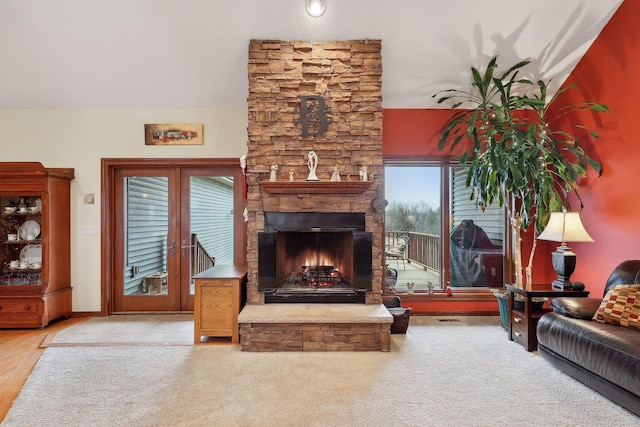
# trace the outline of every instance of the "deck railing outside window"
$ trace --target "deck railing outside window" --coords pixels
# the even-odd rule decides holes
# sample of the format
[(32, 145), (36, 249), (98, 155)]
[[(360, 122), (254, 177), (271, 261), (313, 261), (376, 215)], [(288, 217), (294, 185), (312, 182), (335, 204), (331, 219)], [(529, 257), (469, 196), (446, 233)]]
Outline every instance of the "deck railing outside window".
[(440, 236), (436, 235), (409, 231), (386, 231), (385, 242), (388, 248), (398, 245), (401, 241), (401, 236), (408, 236), (407, 259), (413, 263), (419, 264), (436, 272), (440, 271), (441, 245)]

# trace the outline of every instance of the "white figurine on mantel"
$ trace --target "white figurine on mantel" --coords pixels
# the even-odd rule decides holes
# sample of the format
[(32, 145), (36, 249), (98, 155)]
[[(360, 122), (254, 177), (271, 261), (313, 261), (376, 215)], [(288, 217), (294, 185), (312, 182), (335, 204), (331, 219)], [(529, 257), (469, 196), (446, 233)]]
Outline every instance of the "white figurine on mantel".
[(362, 182), (363, 181), (368, 181), (368, 175), (367, 166), (365, 165), (363, 165), (360, 169), (359, 174)]
[(277, 181), (277, 176), (278, 164), (276, 163), (272, 163), (270, 166), (270, 176), (269, 181), (273, 182)]
[(318, 158), (317, 154), (313, 151), (308, 152), (308, 166), (310, 171), (308, 177), (307, 176), (307, 181), (319, 181), (319, 180), (316, 174), (316, 170), (318, 162)]
[(289, 181), (292, 182), (294, 181), (294, 173), (295, 172), (291, 171), (289, 173)]
[(339, 169), (337, 165), (335, 167), (334, 165), (333, 175), (332, 173), (331, 181), (335, 182), (336, 181), (341, 181), (341, 179)]

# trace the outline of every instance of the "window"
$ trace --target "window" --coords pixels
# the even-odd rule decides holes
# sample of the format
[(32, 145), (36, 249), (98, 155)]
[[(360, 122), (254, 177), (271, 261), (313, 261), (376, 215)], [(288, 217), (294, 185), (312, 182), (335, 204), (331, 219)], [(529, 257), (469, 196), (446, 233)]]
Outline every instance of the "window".
[(481, 210), (471, 198), (471, 191), (466, 185), (466, 170), (456, 165), (429, 162), (415, 163), (386, 161), (385, 166), (385, 197), (388, 201), (385, 223), (385, 242), (387, 249), (387, 277), (393, 279), (396, 289), (406, 289), (409, 283), (415, 293), (428, 292), (430, 285), (435, 290), (443, 290), (448, 283), (454, 289), (475, 290), (503, 287), (505, 250), (505, 208), (494, 206)]

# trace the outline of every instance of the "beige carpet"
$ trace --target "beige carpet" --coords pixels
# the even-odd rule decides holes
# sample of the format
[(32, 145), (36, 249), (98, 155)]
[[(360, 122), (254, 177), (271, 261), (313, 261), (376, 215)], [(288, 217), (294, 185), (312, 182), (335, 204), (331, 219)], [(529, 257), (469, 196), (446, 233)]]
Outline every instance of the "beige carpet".
[(6, 418), (3, 426), (443, 426), (637, 426), (640, 419), (552, 367), (537, 354), (524, 351), (522, 347), (508, 340), (498, 318), (477, 318), (477, 324), (473, 321), (446, 321), (425, 317), (412, 317), (407, 335), (392, 335), (392, 352), (264, 353), (241, 352), (237, 345), (168, 346), (58, 347), (47, 348)]

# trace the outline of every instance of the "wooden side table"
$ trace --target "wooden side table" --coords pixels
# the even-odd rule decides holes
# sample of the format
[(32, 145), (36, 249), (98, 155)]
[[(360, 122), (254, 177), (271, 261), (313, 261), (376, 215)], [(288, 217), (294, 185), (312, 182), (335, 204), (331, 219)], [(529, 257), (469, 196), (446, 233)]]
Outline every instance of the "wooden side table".
[[(527, 351), (536, 351), (538, 345), (536, 329), (539, 318), (544, 314), (550, 310), (546, 308), (536, 308), (533, 299), (545, 297), (547, 298), (564, 297), (588, 297), (589, 291), (561, 290), (555, 289), (549, 284), (534, 284), (528, 289), (521, 289), (511, 285), (506, 285), (509, 294), (508, 299), (508, 311), (509, 315), (508, 330), (508, 339), (522, 344)], [(516, 308), (516, 295), (523, 296), (523, 307)]]
[(200, 344), (202, 336), (217, 337), (230, 337), (232, 343), (238, 343), (238, 315), (244, 303), (244, 290), (247, 274), (247, 266), (217, 265), (195, 276), (194, 327), (194, 344)]

